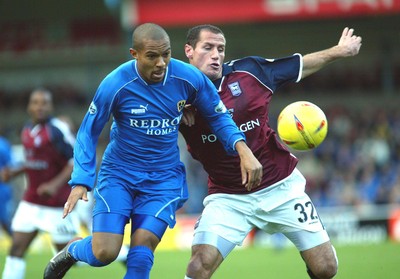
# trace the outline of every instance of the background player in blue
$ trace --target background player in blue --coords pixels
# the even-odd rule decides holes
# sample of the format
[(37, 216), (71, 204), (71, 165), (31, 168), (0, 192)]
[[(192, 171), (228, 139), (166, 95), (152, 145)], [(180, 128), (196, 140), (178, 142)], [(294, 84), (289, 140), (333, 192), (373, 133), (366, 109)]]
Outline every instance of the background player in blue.
[(241, 157), (243, 184), (250, 189), (259, 185), (262, 174), (261, 166), (245, 143), (243, 135), (232, 120), (210, 80), (193, 66), (171, 58), (170, 40), (165, 30), (154, 24), (148, 23), (138, 26), (133, 33), (133, 47), (129, 50), (134, 59), (123, 64), (109, 74), (101, 83), (79, 129), (74, 152), (75, 164), (70, 183), (72, 189), (64, 210), (64, 218), (72, 211), (79, 199), (87, 200), (87, 190), (91, 190), (95, 183), (95, 149), (98, 137), (107, 121), (113, 115), (113, 124), (109, 143), (104, 153), (94, 194), (96, 200), (93, 215), (93, 236), (72, 242), (59, 254), (50, 261), (45, 270), (44, 278), (62, 278), (75, 261), (83, 261), (93, 266), (104, 266), (113, 261), (119, 253), (123, 239), (124, 229), (130, 218), (132, 227), (131, 246), (127, 260), (127, 271), (125, 278), (147, 279), (153, 264), (153, 254), (167, 227), (175, 226), (175, 212), (187, 199), (187, 189), (184, 166), (180, 160), (177, 142), (179, 125), (186, 102), (193, 103), (209, 123), (227, 151), (233, 154), (237, 151)]
[[(200, 25), (189, 30), (185, 47), (185, 53), (191, 64), (197, 67), (210, 78), (218, 89), (220, 96), (239, 128), (245, 132), (248, 145), (263, 166), (263, 176), (260, 186), (247, 191), (241, 184), (241, 178), (237, 176), (239, 166), (238, 157), (225, 156), (221, 145), (217, 142), (206, 140), (212, 132), (199, 114), (185, 113), (183, 120), (189, 126), (181, 125), (180, 129), (188, 145), (188, 149), (194, 158), (200, 161), (209, 175), (208, 186), (208, 195), (204, 201), (205, 208), (196, 224), (192, 246), (192, 255), (187, 268), (186, 278), (202, 279), (211, 277), (217, 268), (236, 245), (240, 245), (251, 230), (257, 228), (269, 233), (282, 233), (295, 244), (306, 264), (308, 273), (311, 278), (332, 278), (337, 273), (337, 258), (326, 231), (305, 191), (305, 179), (296, 168), (297, 158), (286, 149), (278, 140), (276, 134), (269, 126), (269, 105), (274, 92), (286, 82), (295, 82), (317, 71), (329, 63), (338, 59), (358, 54), (361, 44), (361, 38), (353, 34), (353, 29), (345, 28), (337, 46), (303, 56), (299, 54), (279, 59), (267, 59), (260, 57), (246, 57), (223, 64), (226, 43), (224, 35), (220, 29), (211, 25)], [(314, 214), (308, 214), (312, 208)]]
[[(13, 198), (11, 185), (7, 183), (3, 182), (0, 175), (0, 224), (4, 231), (11, 237), (11, 223), (13, 207)], [(0, 172), (4, 168), (11, 167), (12, 161), (12, 152), (11, 145), (7, 139), (0, 135)]]

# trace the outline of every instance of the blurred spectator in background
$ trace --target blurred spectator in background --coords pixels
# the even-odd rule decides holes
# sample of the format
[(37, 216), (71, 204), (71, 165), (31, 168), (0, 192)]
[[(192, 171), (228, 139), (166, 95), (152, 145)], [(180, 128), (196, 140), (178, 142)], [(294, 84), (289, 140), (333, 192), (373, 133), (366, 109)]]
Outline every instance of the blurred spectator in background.
[(34, 89), (30, 96), (27, 108), (30, 120), (24, 127), (21, 134), (21, 138), (25, 153), (25, 163), (18, 168), (4, 168), (0, 174), (4, 182), (24, 172), (27, 176), (27, 188), (12, 220), (12, 244), (6, 260), (2, 279), (22, 279), (25, 275), (26, 264), (24, 257), (30, 245), (40, 231), (48, 232), (57, 250), (60, 250), (76, 235), (79, 223), (74, 214), (65, 219), (61, 218), (64, 204), (71, 190), (67, 183), (71, 174), (73, 163), (72, 159), (73, 153), (73, 146), (75, 139), (68, 126), (63, 122), (51, 116), (53, 109), (52, 93), (45, 88)]
[(295, 153), (302, 161), (322, 162), (324, 167), (318, 175), (312, 170), (306, 175), (311, 178), (322, 177), (324, 187), (310, 187), (306, 189), (312, 197), (315, 204), (319, 206), (352, 206), (378, 204), (387, 204), (399, 202), (400, 168), (399, 152), (400, 140), (400, 114), (396, 108), (387, 108), (377, 107), (366, 109), (359, 109), (349, 110), (342, 106), (332, 106), (326, 109), (329, 125), (329, 131), (326, 140), (311, 153)]

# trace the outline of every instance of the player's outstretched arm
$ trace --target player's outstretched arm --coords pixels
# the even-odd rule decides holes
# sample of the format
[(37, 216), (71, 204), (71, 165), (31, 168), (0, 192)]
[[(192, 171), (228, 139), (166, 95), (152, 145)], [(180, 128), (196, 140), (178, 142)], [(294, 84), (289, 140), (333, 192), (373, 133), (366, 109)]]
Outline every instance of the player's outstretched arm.
[(44, 197), (48, 197), (56, 195), (60, 188), (67, 183), (71, 175), (72, 170), (74, 165), (69, 163), (58, 174), (50, 180), (40, 185), (39, 186), (37, 190), (38, 195)]
[(63, 218), (65, 218), (68, 214), (72, 212), (72, 211), (75, 207), (78, 200), (82, 200), (86, 202), (88, 201), (87, 194), (87, 188), (81, 185), (77, 185), (73, 187), (69, 196), (66, 203), (65, 202), (63, 213)]
[(22, 167), (14, 168), (4, 167), (6, 168), (0, 169), (0, 182), (7, 182), (13, 178), (25, 172), (25, 168), (23, 165)]
[(341, 58), (350, 57), (354, 56), (358, 54), (361, 47), (362, 38), (360, 36), (354, 35), (354, 29), (346, 27), (344, 29), (337, 45), (325, 50), (320, 51), (304, 55), (303, 62), (302, 79), (316, 72), (328, 64), (337, 60)]
[(242, 183), (248, 191), (260, 185), (263, 173), (261, 164), (253, 154), (249, 147), (248, 147), (244, 141), (238, 141), (235, 146), (236, 149), (240, 157), (242, 178)]

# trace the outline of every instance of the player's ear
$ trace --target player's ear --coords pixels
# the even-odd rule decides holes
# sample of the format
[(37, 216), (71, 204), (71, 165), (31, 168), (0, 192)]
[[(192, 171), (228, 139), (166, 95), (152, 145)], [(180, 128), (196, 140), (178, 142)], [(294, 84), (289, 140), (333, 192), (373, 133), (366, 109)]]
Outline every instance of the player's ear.
[(193, 58), (193, 47), (188, 44), (185, 44), (184, 51), (185, 49), (185, 54), (186, 56), (189, 60)]
[(131, 48), (129, 49), (131, 56), (135, 59), (137, 59), (137, 51), (135, 49)]

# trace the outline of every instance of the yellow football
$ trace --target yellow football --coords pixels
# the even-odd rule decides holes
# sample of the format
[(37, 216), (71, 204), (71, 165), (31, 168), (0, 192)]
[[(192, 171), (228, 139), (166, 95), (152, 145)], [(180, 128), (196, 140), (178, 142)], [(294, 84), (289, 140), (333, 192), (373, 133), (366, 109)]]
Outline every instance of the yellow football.
[(277, 122), (277, 131), (280, 138), (285, 145), (295, 150), (301, 150), (301, 151), (313, 149), (322, 143), (326, 137), (328, 130), (328, 122), (325, 113), (316, 105), (310, 102), (304, 101), (297, 101), (286, 106), (279, 115)]

